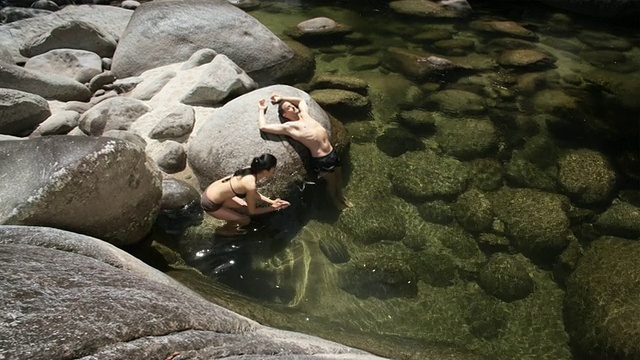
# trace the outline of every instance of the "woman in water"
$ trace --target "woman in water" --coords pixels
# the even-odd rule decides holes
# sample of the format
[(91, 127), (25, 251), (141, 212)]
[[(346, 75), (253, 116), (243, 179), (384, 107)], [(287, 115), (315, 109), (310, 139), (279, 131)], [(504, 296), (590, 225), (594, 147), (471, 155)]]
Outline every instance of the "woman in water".
[[(277, 160), (272, 154), (263, 154), (253, 159), (250, 167), (238, 170), (234, 174), (215, 181), (206, 188), (201, 197), (201, 205), (204, 211), (212, 217), (226, 221), (225, 225), (217, 230), (216, 232), (222, 235), (240, 235), (247, 232), (240, 228), (249, 224), (251, 215), (257, 215), (280, 210), (290, 206), (289, 202), (279, 199), (273, 200), (257, 192), (256, 184), (259, 180), (272, 176), (277, 164)], [(266, 207), (257, 207), (257, 200), (270, 204)]]

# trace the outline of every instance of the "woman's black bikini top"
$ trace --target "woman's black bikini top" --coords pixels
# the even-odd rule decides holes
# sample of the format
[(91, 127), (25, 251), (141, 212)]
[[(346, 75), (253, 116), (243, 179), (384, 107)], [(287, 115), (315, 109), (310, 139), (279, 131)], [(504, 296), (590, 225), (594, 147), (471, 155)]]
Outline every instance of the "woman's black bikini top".
[(230, 188), (235, 195), (236, 196), (240, 198), (244, 198), (246, 197), (246, 193), (242, 193), (240, 194), (236, 192), (231, 183), (231, 179), (233, 178), (233, 175), (228, 178), (229, 179), (223, 180), (223, 182), (227, 182), (228, 181)]

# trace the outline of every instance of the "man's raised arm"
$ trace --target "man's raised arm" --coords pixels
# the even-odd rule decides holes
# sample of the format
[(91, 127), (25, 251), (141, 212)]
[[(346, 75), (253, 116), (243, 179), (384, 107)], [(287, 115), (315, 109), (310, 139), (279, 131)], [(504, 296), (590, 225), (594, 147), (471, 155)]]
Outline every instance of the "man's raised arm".
[(265, 99), (261, 99), (259, 102), (259, 116), (258, 118), (259, 130), (265, 132), (275, 134), (280, 134), (287, 135), (287, 128), (286, 124), (268, 124), (266, 121), (265, 115), (267, 108)]
[(282, 101), (286, 101), (290, 102), (295, 106), (299, 108), (301, 112), (303, 112), (308, 113), (309, 111), (308, 105), (307, 105), (305, 100), (299, 97), (290, 97), (282, 96), (278, 94), (273, 94), (271, 97), (271, 101), (274, 103), (281, 103)]

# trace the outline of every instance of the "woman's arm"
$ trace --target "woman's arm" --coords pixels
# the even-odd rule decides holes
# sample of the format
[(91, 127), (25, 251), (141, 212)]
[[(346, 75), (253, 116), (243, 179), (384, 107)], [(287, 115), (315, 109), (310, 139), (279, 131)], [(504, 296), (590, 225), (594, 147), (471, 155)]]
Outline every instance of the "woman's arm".
[(274, 200), (271, 199), (258, 192), (259, 198), (262, 201), (271, 205), (273, 205), (274, 201)]
[[(252, 175), (251, 177), (247, 176), (246, 179), (241, 180), (245, 188), (247, 197), (246, 198), (248, 214), (253, 215), (258, 215), (270, 212), (279, 210), (288, 206), (289, 206), (289, 203), (283, 200), (278, 199), (272, 200), (261, 194), (257, 191), (255, 183), (255, 179)], [(260, 200), (270, 204), (270, 206), (266, 207), (257, 207), (257, 200)]]

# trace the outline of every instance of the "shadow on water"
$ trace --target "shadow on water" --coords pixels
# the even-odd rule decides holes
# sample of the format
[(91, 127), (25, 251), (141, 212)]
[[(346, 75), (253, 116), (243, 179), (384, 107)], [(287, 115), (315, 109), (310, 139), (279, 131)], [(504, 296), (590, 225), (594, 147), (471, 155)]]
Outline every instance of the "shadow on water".
[[(287, 199), (295, 199), (290, 207), (279, 212), (253, 217), (251, 222), (246, 228), (247, 234), (236, 236), (223, 236), (215, 233), (215, 228), (198, 226), (204, 229), (200, 232), (194, 232), (198, 227), (186, 227), (183, 231), (172, 236), (181, 256), (187, 264), (198, 270), (204, 275), (211, 277), (245, 295), (259, 300), (285, 303), (293, 298), (294, 294), (284, 289), (273, 288), (270, 284), (273, 273), (263, 272), (255, 268), (256, 263), (271, 258), (286, 249), (291, 241), (312, 217), (321, 217), (321, 221), (332, 222), (337, 221), (338, 211), (323, 197), (324, 180), (320, 179), (315, 182), (302, 183)], [(205, 215), (205, 225), (208, 220)]]

